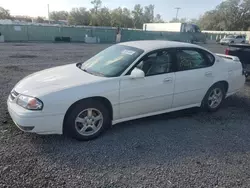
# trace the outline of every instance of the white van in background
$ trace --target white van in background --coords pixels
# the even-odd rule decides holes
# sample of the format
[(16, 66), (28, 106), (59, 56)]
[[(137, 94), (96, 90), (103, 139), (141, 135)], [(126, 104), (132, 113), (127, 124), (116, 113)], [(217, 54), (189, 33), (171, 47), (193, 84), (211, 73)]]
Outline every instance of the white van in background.
[(201, 31), (199, 27), (195, 24), (185, 23), (146, 23), (144, 24), (143, 25), (143, 30), (146, 31), (150, 31), (167, 32), (176, 32), (187, 33), (191, 33), (192, 37), (192, 39), (191, 43), (194, 42), (206, 42), (206, 38), (205, 34), (201, 33)]

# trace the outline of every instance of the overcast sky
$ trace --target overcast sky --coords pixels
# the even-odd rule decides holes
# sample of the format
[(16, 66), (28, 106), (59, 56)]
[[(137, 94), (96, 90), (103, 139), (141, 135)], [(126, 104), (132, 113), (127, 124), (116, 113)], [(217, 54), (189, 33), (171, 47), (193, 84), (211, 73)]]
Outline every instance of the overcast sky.
[[(196, 18), (208, 10), (214, 9), (216, 5), (223, 1), (221, 0), (102, 0), (104, 6), (109, 7), (107, 8), (113, 9), (119, 7), (126, 7), (132, 10), (135, 4), (140, 4), (144, 6), (150, 4), (155, 4), (155, 14), (159, 13), (162, 15), (163, 19), (167, 21), (175, 17), (176, 12), (175, 7), (182, 7), (179, 13), (179, 17)], [(0, 0), (0, 6), (5, 7), (3, 8), (10, 10), (11, 15), (19, 15), (40, 16), (47, 17), (47, 4), (50, 4), (50, 11), (69, 10), (74, 7), (81, 7), (92, 8), (91, 0)]]

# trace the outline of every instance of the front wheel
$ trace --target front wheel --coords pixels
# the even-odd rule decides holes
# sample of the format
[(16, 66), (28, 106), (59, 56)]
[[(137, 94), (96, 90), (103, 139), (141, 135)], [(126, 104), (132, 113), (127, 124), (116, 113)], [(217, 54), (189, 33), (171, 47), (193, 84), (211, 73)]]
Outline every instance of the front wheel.
[(111, 120), (110, 121), (110, 116), (108, 111), (104, 105), (98, 101), (92, 100), (85, 100), (87, 101), (82, 101), (74, 105), (72, 109), (67, 116), (66, 119), (64, 127), (64, 133), (65, 133), (74, 138), (78, 140), (84, 140), (84, 141), (93, 139), (98, 137), (110, 124)]
[(202, 102), (202, 105), (205, 110), (212, 112), (217, 111), (220, 107), (222, 103), (225, 98), (225, 88), (223, 84), (219, 84), (219, 83), (210, 88), (207, 92)]

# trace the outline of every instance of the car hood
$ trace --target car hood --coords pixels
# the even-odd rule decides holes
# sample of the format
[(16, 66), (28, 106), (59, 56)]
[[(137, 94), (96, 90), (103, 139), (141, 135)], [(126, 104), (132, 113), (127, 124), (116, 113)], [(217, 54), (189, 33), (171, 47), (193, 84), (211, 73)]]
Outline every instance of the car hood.
[(95, 76), (85, 72), (77, 67), (76, 64), (69, 64), (71, 65), (66, 65), (52, 68), (37, 72), (30, 75), (26, 77), (16, 84), (15, 88), (14, 88), (16, 92), (23, 94), (34, 96), (34, 97), (48, 93), (64, 89), (76, 86), (89, 84), (95, 82), (103, 80), (108, 78), (103, 77)]

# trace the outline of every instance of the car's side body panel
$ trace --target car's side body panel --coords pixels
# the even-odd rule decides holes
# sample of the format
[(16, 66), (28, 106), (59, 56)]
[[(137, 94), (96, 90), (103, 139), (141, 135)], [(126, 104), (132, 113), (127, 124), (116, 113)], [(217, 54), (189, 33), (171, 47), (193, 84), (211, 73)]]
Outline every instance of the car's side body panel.
[(191, 70), (176, 73), (176, 78), (174, 95), (173, 108), (177, 108), (177, 107), (190, 105), (198, 103), (202, 103), (201, 102), (207, 91), (209, 87), (214, 81), (214, 76), (216, 76), (212, 74), (212, 67), (207, 67), (207, 68)]

